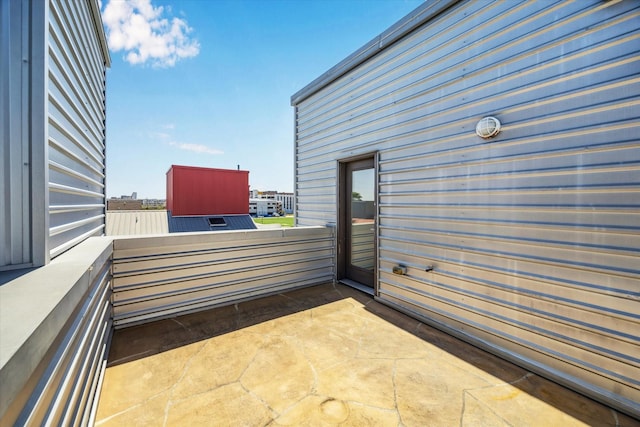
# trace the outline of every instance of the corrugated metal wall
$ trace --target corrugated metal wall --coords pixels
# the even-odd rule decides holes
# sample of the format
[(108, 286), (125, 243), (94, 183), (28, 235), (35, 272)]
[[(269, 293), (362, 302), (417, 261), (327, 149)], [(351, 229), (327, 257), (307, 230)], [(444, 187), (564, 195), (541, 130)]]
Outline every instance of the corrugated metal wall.
[[(640, 2), (583, 0), (579, 1), (462, 1), (325, 87), (296, 98), (296, 168), (297, 220), (299, 225), (336, 224), (336, 160), (375, 151), (379, 152), (379, 223), (378, 298), (639, 417), (640, 413), (640, 134)], [(474, 135), (477, 121), (488, 114), (502, 120), (503, 132), (488, 142)], [(392, 267), (400, 263), (409, 267), (407, 276), (392, 275)]]
[[(0, 3), (0, 96), (0, 201), (0, 270), (42, 265), (46, 262), (45, 250), (36, 249), (45, 246), (45, 234), (37, 227), (44, 228), (45, 194), (44, 185), (38, 186), (38, 178), (43, 177), (44, 167), (44, 105), (42, 95), (45, 80), (44, 73), (44, 46), (35, 41), (44, 38), (46, 7), (41, 3), (34, 4), (27, 0), (11, 0)], [(39, 170), (40, 174), (33, 175), (33, 170)]]
[(0, 27), (2, 43), (0, 43), (0, 88), (0, 136), (1, 140), (0, 149), (0, 170), (0, 194), (4, 202), (0, 208), (0, 266), (27, 264), (30, 260), (29, 243), (24, 241), (21, 226), (19, 234), (14, 235), (12, 224), (17, 218), (20, 223), (28, 221), (29, 210), (23, 206), (23, 189), (28, 181), (28, 176), (24, 171), (22, 166), (28, 158), (19, 142), (22, 138), (22, 130), (19, 125), (21, 116), (25, 113), (19, 107), (22, 96), (20, 89), (22, 77), (19, 57), (21, 53), (20, 49), (11, 49), (12, 46), (20, 47), (21, 14), (14, 10), (19, 7), (19, 3), (3, 2), (0, 5)]
[(95, 28), (102, 23), (95, 24), (91, 1), (72, 2), (53, 0), (49, 4), (48, 63), (48, 179), (49, 201), (49, 253), (54, 257), (90, 236), (104, 234), (105, 192), (105, 74), (107, 60)]
[(334, 236), (331, 228), (319, 227), (305, 227), (265, 230), (195, 233), (189, 233), (155, 237), (120, 238), (114, 241), (113, 288), (114, 325), (120, 327), (220, 305), (230, 304), (242, 300), (304, 286), (332, 281), (334, 276)]
[(0, 269), (40, 266), (89, 236), (102, 234), (104, 229), (105, 191), (105, 70), (109, 60), (95, 0), (71, 2), (55, 0), (38, 2), (23, 0), (7, 0), (0, 4), (0, 19), (3, 44), (0, 48), (1, 86), (0, 100), (1, 158), (0, 190), (5, 202), (0, 209)]
[[(62, 426), (93, 425), (92, 419), (101, 385), (101, 380), (106, 363), (109, 343), (112, 334), (110, 273), (112, 246), (110, 241), (102, 240), (94, 245), (100, 252), (96, 259), (87, 261), (87, 270), (73, 286), (60, 304), (61, 308), (47, 317), (41, 329), (47, 329), (36, 337), (37, 344), (32, 344), (34, 353), (45, 352), (44, 357), (21, 392), (13, 396), (6, 394), (7, 401), (13, 400), (6, 413), (0, 415), (0, 425), (32, 426), (57, 425)], [(74, 272), (83, 255), (74, 254), (72, 259), (61, 262), (74, 264), (61, 268), (67, 272)], [(43, 337), (48, 335), (55, 336), (49, 348), (40, 348), (47, 344)], [(27, 363), (20, 359), (17, 363)], [(89, 252), (96, 252), (92, 247)]]

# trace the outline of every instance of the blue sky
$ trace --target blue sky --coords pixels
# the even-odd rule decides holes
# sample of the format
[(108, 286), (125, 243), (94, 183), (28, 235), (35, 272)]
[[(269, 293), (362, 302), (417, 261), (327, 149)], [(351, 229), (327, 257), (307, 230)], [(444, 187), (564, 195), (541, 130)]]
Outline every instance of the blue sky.
[(138, 193), (138, 198), (165, 198), (166, 173), (171, 164), (234, 169), (248, 170), (251, 189), (293, 191), (293, 111), (289, 97), (417, 7), (420, 0), (261, 0), (243, 1), (197, 0), (154, 1), (144, 0), (102, 0), (103, 19), (111, 52), (112, 67), (107, 71), (107, 197)]

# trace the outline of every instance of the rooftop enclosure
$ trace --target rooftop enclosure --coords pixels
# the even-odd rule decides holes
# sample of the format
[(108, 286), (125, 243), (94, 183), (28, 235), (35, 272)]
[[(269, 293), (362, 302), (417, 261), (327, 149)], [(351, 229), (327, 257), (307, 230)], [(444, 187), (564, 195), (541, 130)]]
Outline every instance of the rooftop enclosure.
[(196, 167), (172, 165), (167, 174), (167, 209), (174, 216), (200, 215), (249, 214), (249, 190), (248, 171), (204, 168)]
[[(205, 316), (200, 332), (221, 327), (200, 311), (216, 307), (232, 313), (240, 326), (277, 329), (235, 349), (248, 350), (259, 341), (295, 338), (303, 329), (288, 321), (302, 320), (305, 327), (319, 327), (317, 338), (356, 340), (360, 350), (391, 355), (393, 379), (424, 363), (396, 355), (406, 338), (421, 351), (434, 343), (416, 343), (407, 331), (394, 329), (388, 324), (407, 314), (418, 324), (432, 325), (521, 366), (502, 365), (490, 389), (464, 388), (464, 408), (499, 421), (493, 408), (482, 404), (498, 384), (517, 394), (527, 390), (555, 401), (551, 388), (527, 389), (539, 373), (616, 409), (609, 412), (617, 425), (632, 424), (619, 410), (640, 419), (640, 215), (640, 3), (631, 0), (517, 1), (502, 2), (431, 0), (292, 97), (295, 112), (296, 228), (119, 237), (100, 236), (104, 233), (104, 77), (109, 58), (96, 1), (0, 1), (1, 131), (0, 281), (0, 425), (93, 425), (113, 334), (157, 325), (180, 325), (179, 315)], [(345, 196), (356, 207), (342, 180), (350, 164), (373, 162), (374, 195), (361, 194), (356, 237), (363, 257), (355, 261), (373, 270), (372, 300), (363, 306), (349, 299), (349, 318), (367, 326), (356, 333), (350, 322), (333, 323), (328, 334), (308, 316), (323, 301), (312, 303), (289, 291), (321, 284), (340, 289), (345, 253)], [(248, 214), (248, 172), (174, 166), (167, 175), (169, 207), (175, 215)], [(217, 207), (199, 204), (197, 189), (206, 189), (206, 201), (222, 191), (208, 179), (221, 173), (235, 212), (209, 212)], [(286, 316), (266, 299), (254, 303), (265, 317), (245, 313), (245, 303), (270, 294), (307, 314)], [(488, 382), (484, 363), (472, 347), (464, 347), (461, 356), (480, 385)], [(477, 122), (488, 115), (502, 121), (502, 131), (490, 140), (475, 135)], [(579, 397), (566, 413), (588, 423), (585, 412), (597, 405)], [(420, 388), (404, 390), (398, 381), (390, 389), (398, 407), (406, 395), (421, 397)], [(161, 348), (165, 357), (192, 351), (186, 340)], [(329, 346), (300, 338), (295, 345), (311, 345), (310, 359)], [(359, 370), (336, 370), (335, 383)], [(325, 401), (333, 415), (343, 396)], [(182, 207), (170, 195), (194, 196)], [(452, 339), (440, 334), (435, 343), (447, 347)], [(260, 365), (253, 365), (246, 379), (258, 377)], [(430, 377), (421, 384), (446, 386)], [(241, 329), (240, 336), (255, 334), (255, 329)], [(200, 399), (180, 401), (197, 406)], [(419, 371), (409, 383), (420, 383)], [(523, 376), (508, 376), (522, 368)], [(241, 393), (237, 386), (222, 389)]]
[(3, 89), (0, 96), (0, 171), (0, 193), (4, 196), (0, 208), (0, 270), (40, 266), (90, 236), (104, 234), (105, 194), (105, 71), (110, 62), (97, 1), (68, 2), (55, 0), (48, 1), (6, 0), (0, 5), (0, 27), (2, 31), (2, 43), (0, 47), (0, 83)]
[(0, 425), (92, 425), (113, 326), (118, 328), (218, 306), (333, 280), (333, 236), (331, 227), (303, 227), (276, 230), (260, 230), (211, 233), (189, 233), (161, 236), (118, 238), (96, 237), (89, 239), (45, 266), (0, 286), (0, 386)]
[[(295, 109), (295, 181), (297, 225), (335, 225), (338, 246), (351, 224), (340, 223), (346, 208), (341, 169), (359, 159), (373, 159), (375, 171), (375, 222), (368, 240), (373, 241), (375, 299), (638, 417), (640, 409), (640, 127), (640, 4), (636, 1), (433, 1), (429, 1), (293, 96), (291, 101)], [(502, 132), (487, 140), (475, 135), (476, 123), (490, 115), (502, 122)], [(342, 279), (341, 258), (338, 248), (338, 278)]]

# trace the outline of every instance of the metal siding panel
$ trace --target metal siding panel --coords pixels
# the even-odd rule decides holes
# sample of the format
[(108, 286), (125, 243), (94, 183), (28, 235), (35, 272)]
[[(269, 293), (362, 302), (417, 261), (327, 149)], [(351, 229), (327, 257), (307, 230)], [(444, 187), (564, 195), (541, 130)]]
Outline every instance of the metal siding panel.
[(43, 99), (47, 84), (45, 67), (46, 49), (44, 45), (48, 2), (35, 3), (27, 1), (15, 0), (2, 2), (0, 9), (0, 22), (3, 42), (0, 51), (0, 66), (2, 70), (0, 81), (0, 127), (1, 131), (0, 164), (2, 171), (0, 178), (0, 188), (4, 201), (0, 214), (0, 270), (44, 265), (48, 261), (47, 240), (44, 232), (48, 219), (44, 213), (47, 200), (45, 163), (46, 150), (44, 145), (46, 106)]
[(169, 181), (168, 190), (172, 191), (168, 199), (172, 201), (167, 205), (173, 216), (200, 215), (249, 214), (249, 171), (218, 169), (172, 165), (168, 177)]
[(0, 147), (1, 170), (0, 181), (0, 192), (3, 198), (3, 203), (0, 212), (0, 269), (28, 265), (31, 261), (29, 235), (30, 225), (28, 218), (30, 214), (29, 191), (29, 174), (24, 165), (29, 162), (29, 147), (24, 125), (28, 116), (27, 79), (22, 64), (23, 51), (22, 28), (30, 29), (28, 19), (22, 14), (22, 3), (15, 2), (3, 2), (0, 6), (0, 28), (3, 42), (0, 46), (0, 83), (1, 87), (0, 98), (0, 129), (2, 141)]
[[(519, 305), (513, 301), (487, 297), (484, 291), (474, 295), (463, 281), (453, 280), (448, 287), (446, 282), (434, 281), (435, 285), (430, 287), (426, 294), (424, 290), (416, 288), (411, 278), (392, 277), (391, 273), (385, 273), (385, 280), (395, 284), (393, 288), (382, 292), (398, 296), (404, 295), (408, 298), (423, 298), (423, 303), (435, 307), (452, 318), (497, 331), (505, 338), (509, 337), (519, 345), (532, 347), (537, 352), (545, 353), (550, 357), (560, 355), (586, 370), (598, 372), (594, 367), (599, 367), (615, 380), (624, 384), (628, 392), (640, 384), (635, 375), (640, 364), (640, 359), (636, 356), (639, 344), (622, 340), (614, 336), (607, 336), (598, 330), (585, 330), (573, 319), (562, 318), (554, 315), (547, 318), (543, 314), (526, 306), (527, 302), (524, 297)], [(459, 290), (461, 282), (466, 291), (464, 299), (460, 297)], [(601, 384), (607, 384), (605, 379)]]
[(335, 153), (324, 151), (316, 154), (302, 153), (296, 145), (296, 170), (297, 170), (295, 187), (297, 192), (296, 197), (296, 220), (298, 225), (336, 225), (335, 213), (336, 196), (336, 181), (337, 177)]
[(105, 214), (105, 63), (99, 37), (93, 25), (93, 17), (88, 2), (64, 2), (52, 1), (50, 8), (49, 41), (48, 139), (49, 223), (49, 244), (51, 256), (56, 256), (90, 236), (104, 234)]
[(333, 280), (333, 262), (334, 254), (332, 229), (323, 227), (311, 228), (298, 227), (290, 229), (219, 232), (213, 233), (194, 233), (151, 238), (119, 239), (114, 242), (113, 289), (114, 322), (117, 328), (134, 323), (145, 322), (181, 313), (232, 303), (240, 300)]
[[(640, 270), (637, 263), (640, 244), (640, 81), (640, 8), (637, 2), (461, 2), (340, 77), (296, 103), (296, 183), (298, 224), (336, 223), (336, 160), (368, 151), (379, 152), (379, 299), (522, 363), (636, 416), (640, 415), (640, 335)], [(478, 119), (491, 114), (504, 122), (501, 134), (490, 140), (482, 140), (473, 133)], [(392, 268), (400, 263), (409, 267), (407, 276), (393, 275)]]

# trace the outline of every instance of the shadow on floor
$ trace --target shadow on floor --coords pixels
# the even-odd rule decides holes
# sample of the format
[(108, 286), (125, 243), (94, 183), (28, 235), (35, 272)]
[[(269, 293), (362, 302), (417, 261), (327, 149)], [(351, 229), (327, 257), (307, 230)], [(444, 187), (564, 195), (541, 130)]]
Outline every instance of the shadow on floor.
[(114, 334), (108, 360), (108, 367), (150, 356), (241, 329), (280, 318), (348, 298), (353, 298), (363, 304), (372, 303), (372, 297), (342, 285), (322, 285), (290, 291), (286, 293), (273, 295), (197, 312), (116, 330)]
[[(640, 425), (637, 421), (618, 413), (586, 397), (536, 375), (505, 360), (484, 351), (377, 302), (368, 295), (343, 285), (328, 284), (301, 289), (226, 306), (118, 330), (114, 332), (108, 363), (108, 368), (145, 358), (229, 333), (276, 320), (280, 321), (289, 316), (342, 301), (352, 301), (377, 319), (374, 327), (367, 331), (361, 341), (365, 346), (368, 339), (375, 340), (384, 328), (387, 348), (394, 352), (407, 341), (394, 342), (394, 334), (400, 337), (408, 333), (426, 343), (438, 353), (446, 355), (446, 359), (440, 357), (432, 363), (446, 363), (452, 371), (462, 371), (466, 377), (496, 377), (503, 386), (459, 386), (462, 393), (462, 409), (460, 421), (462, 426), (465, 414), (473, 414), (475, 420), (482, 420), (486, 411), (506, 422), (507, 418), (495, 413), (502, 411), (501, 404), (512, 406), (525, 401), (516, 399), (513, 389), (533, 398), (539, 403), (553, 407), (570, 417), (588, 425)], [(545, 419), (541, 418), (530, 424), (545, 425)], [(416, 405), (429, 406), (418, 399)], [(486, 406), (485, 401), (492, 401), (491, 407)], [(517, 407), (507, 409), (518, 411)], [(386, 354), (380, 354), (382, 360)], [(439, 410), (435, 407), (429, 410)]]

